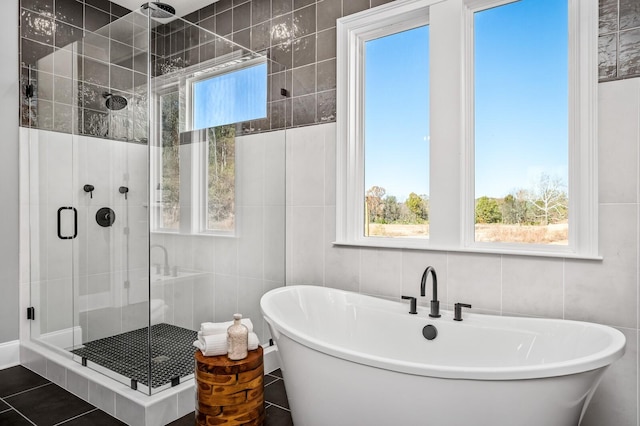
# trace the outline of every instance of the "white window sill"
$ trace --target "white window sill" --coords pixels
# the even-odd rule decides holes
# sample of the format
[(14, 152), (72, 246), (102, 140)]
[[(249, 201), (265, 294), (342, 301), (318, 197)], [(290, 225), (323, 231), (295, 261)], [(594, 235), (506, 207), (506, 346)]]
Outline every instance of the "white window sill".
[(353, 242), (349, 241), (335, 241), (331, 243), (335, 246), (355, 247), (388, 249), (417, 250), (447, 252), (472, 253), (517, 256), (524, 256), (589, 260), (602, 261), (603, 257), (599, 255), (589, 255), (579, 254), (568, 250), (563, 252), (561, 248), (553, 251), (545, 250), (545, 246), (526, 246), (515, 244), (500, 244), (498, 248), (495, 243), (490, 243), (485, 246), (481, 245), (477, 245), (465, 247), (450, 247), (430, 245), (428, 241), (424, 240), (400, 239), (395, 240), (371, 238), (370, 239)]
[(200, 232), (186, 233), (178, 231), (160, 230), (152, 230), (151, 233), (153, 235), (164, 235), (187, 236), (197, 236), (206, 237), (229, 238), (239, 238), (233, 233), (226, 233), (204, 232)]

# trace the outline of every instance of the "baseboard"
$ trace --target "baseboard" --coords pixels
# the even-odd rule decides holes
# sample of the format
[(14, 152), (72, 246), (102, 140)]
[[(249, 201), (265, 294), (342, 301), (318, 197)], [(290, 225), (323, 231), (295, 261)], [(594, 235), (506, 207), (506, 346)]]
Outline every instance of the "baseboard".
[(14, 340), (16, 341), (12, 341), (0, 344), (0, 369), (4, 369), (10, 367), (20, 364), (20, 344), (19, 340)]
[(75, 326), (69, 328), (51, 332), (42, 334), (39, 339), (48, 344), (63, 349), (70, 348), (79, 345), (82, 341), (82, 328), (79, 326)]
[(279, 355), (277, 349), (276, 345), (264, 347), (263, 357), (264, 367), (264, 373), (267, 374), (272, 372), (280, 368), (281, 366)]

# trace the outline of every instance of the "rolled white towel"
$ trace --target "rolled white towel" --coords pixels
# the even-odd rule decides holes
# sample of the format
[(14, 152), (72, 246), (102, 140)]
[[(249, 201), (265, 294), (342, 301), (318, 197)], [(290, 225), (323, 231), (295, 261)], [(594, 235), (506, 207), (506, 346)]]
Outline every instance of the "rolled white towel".
[[(211, 356), (226, 355), (228, 351), (227, 340), (227, 334), (222, 334), (202, 336), (199, 331), (198, 340), (192, 344), (199, 349), (204, 356)], [(248, 350), (254, 350), (258, 348), (259, 344), (258, 336), (251, 331), (248, 336)]]
[(259, 339), (256, 333), (250, 332), (248, 335), (248, 350), (254, 350), (258, 348), (259, 344)]
[(215, 334), (217, 335), (198, 336), (198, 341), (194, 342), (194, 346), (198, 347), (201, 351), (204, 356), (214, 356), (223, 355), (227, 354), (227, 334)]
[[(226, 334), (229, 327), (234, 324), (232, 320), (227, 322), (218, 322), (220, 323), (209, 322), (201, 323), (200, 331), (203, 335), (207, 335)], [(241, 323), (246, 326), (249, 332), (253, 332), (253, 325), (250, 318), (246, 318), (241, 319)]]

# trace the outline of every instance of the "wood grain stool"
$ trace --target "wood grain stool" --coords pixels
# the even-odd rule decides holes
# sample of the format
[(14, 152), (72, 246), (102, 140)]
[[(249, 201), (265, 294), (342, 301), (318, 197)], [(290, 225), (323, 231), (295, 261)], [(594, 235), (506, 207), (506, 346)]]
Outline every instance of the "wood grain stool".
[(195, 416), (197, 425), (242, 425), (253, 426), (262, 425), (265, 417), (264, 400), (264, 380), (263, 349), (259, 346), (257, 350), (249, 351), (247, 358), (237, 361), (230, 360), (226, 355), (204, 357), (199, 350), (195, 352), (196, 402)]

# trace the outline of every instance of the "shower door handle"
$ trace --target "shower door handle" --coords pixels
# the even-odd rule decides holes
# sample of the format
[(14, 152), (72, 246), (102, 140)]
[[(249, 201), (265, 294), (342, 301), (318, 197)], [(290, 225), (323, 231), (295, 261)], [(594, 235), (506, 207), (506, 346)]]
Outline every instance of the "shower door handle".
[[(57, 212), (57, 234), (59, 238), (64, 240), (71, 239), (75, 239), (77, 236), (78, 226), (77, 224), (78, 220), (78, 216), (77, 209), (73, 207), (60, 207)], [(61, 216), (63, 210), (72, 210), (74, 214), (74, 220), (73, 218), (74, 227), (74, 231), (72, 236), (63, 236), (61, 229)]]

